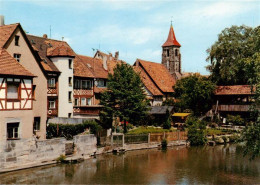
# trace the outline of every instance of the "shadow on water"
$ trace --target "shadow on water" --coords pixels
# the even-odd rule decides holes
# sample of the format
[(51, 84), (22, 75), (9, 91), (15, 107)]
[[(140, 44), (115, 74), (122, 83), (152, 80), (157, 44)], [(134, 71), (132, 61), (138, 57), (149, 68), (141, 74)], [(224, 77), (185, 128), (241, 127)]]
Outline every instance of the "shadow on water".
[(71, 183), (78, 184), (256, 184), (260, 182), (260, 159), (250, 161), (242, 156), (242, 150), (240, 145), (222, 145), (213, 147), (173, 147), (166, 150), (159, 150), (157, 149), (133, 151), (118, 155), (107, 154), (101, 155), (96, 158), (92, 159), (76, 164), (62, 164), (35, 168), (2, 174), (0, 174), (0, 184), (7, 184), (11, 183), (18, 184), (59, 184), (63, 183), (67, 184)]

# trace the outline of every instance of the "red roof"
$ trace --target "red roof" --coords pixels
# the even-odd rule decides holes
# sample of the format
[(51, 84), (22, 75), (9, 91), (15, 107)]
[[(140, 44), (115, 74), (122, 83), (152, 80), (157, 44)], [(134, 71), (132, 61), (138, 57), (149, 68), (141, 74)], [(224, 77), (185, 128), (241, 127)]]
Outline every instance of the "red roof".
[(2, 50), (0, 47), (0, 75), (6, 75), (23, 76), (33, 77), (36, 75), (34, 75), (26, 69), (10, 55), (6, 50), (2, 48)]
[[(164, 65), (162, 64), (146, 61), (139, 59), (138, 58), (136, 62), (134, 65), (138, 65), (143, 68), (143, 69), (146, 73), (160, 90), (164, 93), (170, 93), (174, 92), (172, 87), (175, 85), (175, 80)], [(139, 61), (139, 64), (136, 63), (138, 63)]]
[(255, 90), (255, 86), (253, 89), (253, 93), (252, 91), (252, 87), (249, 85), (234, 85), (232, 86), (217, 86), (215, 93), (215, 95), (249, 95), (254, 94)]
[(174, 29), (173, 31), (173, 26), (171, 25), (168, 37), (166, 41), (162, 46), (162, 47), (169, 46), (177, 46), (181, 47), (181, 46), (177, 40), (175, 36)]
[(19, 24), (20, 23), (17, 23), (15, 24), (0, 26), (0, 47), (3, 47), (10, 37)]

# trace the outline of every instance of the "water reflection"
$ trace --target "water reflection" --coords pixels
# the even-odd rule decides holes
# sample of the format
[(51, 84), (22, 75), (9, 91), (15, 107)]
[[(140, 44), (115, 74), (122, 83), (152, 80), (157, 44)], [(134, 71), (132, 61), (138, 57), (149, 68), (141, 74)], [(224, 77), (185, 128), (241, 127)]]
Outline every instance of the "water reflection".
[(236, 145), (225, 145), (213, 147), (198, 147), (194, 148), (178, 147), (168, 149), (165, 153), (156, 149), (150, 150), (144, 150), (128, 152), (122, 155), (113, 155), (111, 154), (98, 156), (97, 159), (90, 159), (78, 164), (65, 164), (48, 166), (30, 169), (14, 172), (4, 174), (0, 174), (0, 184), (12, 183), (19, 184), (59, 184), (63, 183), (67, 184), (71, 183), (76, 184), (256, 184), (260, 182), (260, 159), (250, 162), (247, 158), (243, 158), (240, 148), (236, 149)]

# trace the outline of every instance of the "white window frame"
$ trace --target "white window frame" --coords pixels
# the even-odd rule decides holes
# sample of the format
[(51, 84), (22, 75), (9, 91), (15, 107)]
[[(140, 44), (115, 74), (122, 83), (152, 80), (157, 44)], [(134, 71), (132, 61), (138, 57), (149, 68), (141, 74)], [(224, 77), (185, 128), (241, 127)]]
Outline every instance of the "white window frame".
[[(19, 139), (20, 135), (19, 132), (20, 122), (14, 122), (12, 123), (7, 123), (6, 126), (7, 132), (7, 139)], [(18, 127), (9, 127), (9, 128), (13, 128), (12, 131), (12, 136), (14, 137), (8, 137), (10, 135), (8, 134), (9, 132), (8, 125), (12, 125), (10, 124), (18, 124)], [(17, 137), (14, 136), (17, 135)]]
[[(81, 106), (86, 106), (87, 105), (87, 99), (86, 98), (81, 98)], [(83, 101), (83, 100), (85, 100)], [(84, 103), (83, 102), (84, 102)]]
[(56, 84), (55, 79), (56, 78), (49, 78), (48, 81), (48, 87), (51, 88), (55, 88), (56, 86), (55, 82)]
[(90, 105), (88, 106), (92, 105), (92, 99), (91, 98), (87, 98), (87, 105)]
[(56, 107), (56, 101), (54, 100), (49, 100), (49, 109), (55, 109)]

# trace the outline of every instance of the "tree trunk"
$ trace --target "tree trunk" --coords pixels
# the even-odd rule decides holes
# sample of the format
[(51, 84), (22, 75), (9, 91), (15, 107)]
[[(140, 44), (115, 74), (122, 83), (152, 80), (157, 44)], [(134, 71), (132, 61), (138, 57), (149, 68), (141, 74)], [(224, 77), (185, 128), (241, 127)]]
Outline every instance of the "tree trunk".
[(124, 120), (124, 133), (128, 132), (127, 131), (126, 124), (126, 120)]

